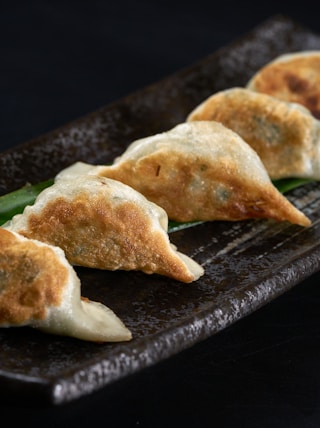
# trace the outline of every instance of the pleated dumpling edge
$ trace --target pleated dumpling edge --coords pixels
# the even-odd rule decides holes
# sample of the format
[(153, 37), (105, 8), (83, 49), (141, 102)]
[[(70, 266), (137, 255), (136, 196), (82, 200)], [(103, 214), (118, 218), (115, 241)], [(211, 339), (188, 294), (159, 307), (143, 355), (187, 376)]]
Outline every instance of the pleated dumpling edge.
[(82, 175), (58, 180), (50, 187), (41, 192), (33, 205), (25, 208), (22, 214), (16, 215), (5, 227), (28, 237), (62, 247), (70, 264), (105, 270), (139, 270), (149, 274), (154, 273), (167, 276), (179, 281), (188, 283), (196, 280), (205, 273), (203, 268), (195, 261), (186, 255), (181, 254), (170, 241), (167, 231), (168, 227), (168, 218), (166, 212), (160, 207), (148, 200), (140, 193), (119, 181), (97, 176)]
[(52, 334), (71, 337), (87, 341), (98, 342), (116, 342), (127, 341), (132, 338), (132, 334), (116, 314), (104, 304), (81, 297), (81, 285), (80, 280), (75, 271), (66, 259), (62, 249), (33, 239), (26, 238), (15, 232), (0, 228), (0, 276), (1, 280), (0, 307), (0, 328), (28, 326)]
[(237, 133), (242, 138), (256, 151), (264, 165), (271, 179), (276, 180), (286, 178), (300, 178), (320, 180), (320, 121), (315, 118), (307, 108), (298, 103), (285, 101), (265, 93), (256, 92), (246, 88), (234, 87), (214, 93), (193, 109), (187, 117), (187, 121), (203, 121), (207, 120), (216, 121)]

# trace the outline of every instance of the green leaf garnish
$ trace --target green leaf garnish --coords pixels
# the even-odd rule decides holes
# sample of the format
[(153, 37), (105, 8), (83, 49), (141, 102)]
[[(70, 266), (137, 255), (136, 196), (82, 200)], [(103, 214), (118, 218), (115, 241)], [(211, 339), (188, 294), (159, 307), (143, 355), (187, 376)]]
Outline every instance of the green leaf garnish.
[(7, 221), (11, 219), (14, 215), (22, 213), (24, 209), (27, 205), (32, 205), (40, 192), (44, 189), (52, 185), (54, 181), (51, 179), (46, 181), (33, 185), (29, 183), (17, 190), (7, 194), (0, 196), (0, 225), (2, 225)]
[(300, 178), (289, 178), (287, 179), (281, 179), (273, 181), (274, 186), (282, 193), (286, 193), (287, 192), (303, 185), (311, 182), (315, 180)]

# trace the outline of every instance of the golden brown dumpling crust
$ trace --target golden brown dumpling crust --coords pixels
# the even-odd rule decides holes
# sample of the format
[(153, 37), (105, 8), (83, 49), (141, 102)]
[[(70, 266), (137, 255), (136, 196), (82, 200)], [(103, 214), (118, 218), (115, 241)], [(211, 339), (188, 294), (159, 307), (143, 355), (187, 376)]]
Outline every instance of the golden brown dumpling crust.
[(188, 121), (214, 120), (220, 122), (240, 135), (259, 155), (272, 179), (301, 176), (307, 177), (319, 174), (319, 166), (316, 171), (309, 171), (313, 161), (319, 163), (319, 127), (312, 115), (305, 108), (286, 103), (268, 95), (240, 88), (233, 88), (228, 90), (219, 92), (211, 96), (195, 109), (188, 117)]
[[(191, 282), (203, 275), (203, 269), (194, 261), (178, 252), (168, 239), (167, 229), (160, 223), (166, 219), (167, 228), (167, 216), (163, 209), (153, 204), (137, 192), (122, 183), (100, 177), (81, 177), (79, 184), (74, 180), (68, 181), (62, 180), (40, 195), (33, 207), (27, 208), (23, 214), (17, 217), (17, 222), (13, 221), (15, 231), (26, 237), (35, 239), (62, 248), (70, 264), (100, 269), (113, 270), (119, 269), (128, 270), (140, 270), (146, 273), (156, 273), (168, 276), (183, 282)], [(114, 186), (126, 191), (111, 193)], [(68, 196), (63, 195), (65, 188), (69, 188)], [(45, 197), (52, 192), (56, 193), (54, 197)]]
[(314, 116), (320, 119), (320, 52), (301, 52), (283, 55), (260, 69), (247, 85), (249, 89), (268, 94), (283, 100), (291, 102), (295, 102), (303, 105), (311, 111)]
[(27, 240), (21, 241), (12, 233), (4, 229), (0, 228), (0, 323), (8, 323), (12, 325), (20, 325), (30, 321), (31, 319), (40, 320), (46, 318), (46, 308), (49, 306), (60, 306), (63, 291), (68, 275), (66, 267), (59, 263), (55, 254), (51, 249), (45, 246), (38, 246), (34, 242)]
[[(73, 264), (81, 264), (85, 257), (87, 265), (97, 268), (104, 268), (106, 258), (114, 263), (126, 259), (126, 269), (135, 269), (138, 257), (140, 263), (152, 271), (152, 262), (149, 258), (151, 246), (161, 252), (162, 248), (157, 235), (153, 238), (149, 248), (146, 244), (144, 236), (148, 233), (146, 224), (142, 216), (137, 215), (136, 206), (128, 202), (114, 208), (107, 201), (103, 203), (100, 199), (91, 199), (89, 205), (87, 195), (83, 194), (76, 197), (71, 204), (67, 199), (60, 198), (50, 202), (40, 214), (34, 214), (29, 217), (28, 226), (28, 231), (23, 234), (29, 237), (36, 236), (40, 240), (44, 240), (54, 245), (63, 247), (69, 261)], [(121, 239), (121, 245), (118, 244)]]
[(273, 185), (260, 159), (251, 147), (247, 144), (234, 132), (215, 121), (192, 122), (179, 125), (167, 133), (136, 141), (112, 166), (100, 167), (96, 170), (98, 174), (124, 182), (140, 192), (149, 199), (165, 209), (170, 219), (178, 221), (242, 220), (252, 218), (269, 218), (280, 221), (288, 221), (306, 226), (311, 223), (306, 216), (292, 205)]
[[(284, 197), (279, 195), (271, 184), (266, 184), (262, 187), (236, 176), (237, 168), (233, 163), (226, 160), (222, 168), (214, 169), (207, 164), (204, 159), (198, 159), (198, 162), (185, 164), (181, 153), (171, 154), (169, 163), (165, 154), (161, 156), (149, 157), (147, 162), (126, 162), (121, 169), (107, 172), (108, 176), (131, 185), (142, 193), (150, 200), (155, 202), (166, 210), (170, 219), (178, 221), (211, 220), (229, 220), (234, 221), (255, 218), (270, 218), (280, 221), (286, 220), (306, 226), (311, 224), (304, 215), (297, 213)], [(200, 191), (194, 192), (194, 187), (199, 187)], [(201, 183), (211, 183), (211, 186), (206, 186)], [(135, 177), (141, 177), (137, 181)]]

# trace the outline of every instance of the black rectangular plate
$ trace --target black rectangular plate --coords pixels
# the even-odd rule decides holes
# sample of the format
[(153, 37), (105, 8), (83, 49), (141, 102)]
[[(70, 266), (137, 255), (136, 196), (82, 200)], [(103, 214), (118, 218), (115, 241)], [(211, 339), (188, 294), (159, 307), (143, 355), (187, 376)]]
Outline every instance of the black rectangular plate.
[[(199, 281), (188, 285), (155, 275), (146, 275), (140, 272), (110, 272), (76, 268), (82, 283), (82, 295), (101, 301), (115, 311), (133, 333), (133, 340), (126, 343), (98, 345), (69, 338), (50, 336), (29, 328), (5, 329), (0, 330), (0, 395), (7, 398), (12, 395), (17, 403), (31, 396), (34, 402), (58, 405), (89, 394), (117, 380), (171, 356), (216, 333), (269, 302), (320, 269), (320, 238), (320, 190), (318, 184), (313, 183), (290, 192), (288, 198), (309, 216), (313, 223), (309, 228), (268, 221), (213, 222), (172, 233), (169, 239), (183, 252), (194, 258), (205, 267), (206, 273)], [(214, 92), (234, 86), (244, 86), (255, 71), (281, 53), (320, 48), (320, 37), (286, 17), (276, 16), (260, 25), (242, 38), (199, 62), (159, 82), (47, 134), (17, 147), (0, 155), (0, 194), (19, 188), (27, 181), (36, 183), (52, 177), (63, 168), (78, 160), (95, 163), (112, 162), (133, 140), (169, 129), (184, 120), (191, 109)]]

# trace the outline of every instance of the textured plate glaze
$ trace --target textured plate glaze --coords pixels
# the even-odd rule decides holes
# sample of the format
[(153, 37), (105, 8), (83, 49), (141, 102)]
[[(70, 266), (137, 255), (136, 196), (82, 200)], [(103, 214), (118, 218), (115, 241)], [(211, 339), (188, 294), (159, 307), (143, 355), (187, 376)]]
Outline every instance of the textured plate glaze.
[[(2, 398), (14, 397), (16, 403), (29, 398), (38, 403), (59, 404), (69, 402), (111, 384), (114, 381), (158, 362), (216, 333), (280, 295), (320, 268), (320, 190), (318, 184), (308, 184), (288, 194), (289, 199), (313, 220), (312, 227), (305, 229), (284, 223), (276, 224), (270, 221), (220, 222), (207, 223), (171, 234), (171, 241), (205, 267), (206, 273), (201, 279), (189, 286), (155, 275), (151, 276), (138, 272), (107, 272), (78, 268), (77, 271), (82, 281), (82, 295), (104, 302), (120, 316), (133, 333), (133, 340), (127, 343), (98, 345), (61, 337), (50, 336), (28, 328), (4, 329), (0, 330), (0, 393)], [(320, 38), (285, 17), (275, 17), (255, 29), (248, 35), (190, 67), (162, 81), (63, 127), (0, 155), (0, 194), (19, 188), (27, 181), (38, 182), (52, 177), (64, 167), (78, 160), (95, 163), (111, 162), (134, 139), (166, 130), (183, 121), (194, 107), (213, 92), (233, 86), (244, 86), (257, 69), (281, 53), (299, 50), (320, 49)]]

